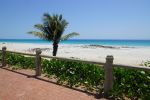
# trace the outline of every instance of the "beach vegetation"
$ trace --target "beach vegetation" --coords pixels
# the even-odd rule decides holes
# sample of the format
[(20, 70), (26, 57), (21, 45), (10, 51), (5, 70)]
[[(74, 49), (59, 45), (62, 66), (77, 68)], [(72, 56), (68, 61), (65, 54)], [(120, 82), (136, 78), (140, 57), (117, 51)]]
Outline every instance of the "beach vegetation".
[(141, 64), (143, 66), (150, 67), (150, 61), (146, 61)]
[(69, 85), (71, 87), (75, 87), (82, 86), (87, 90), (93, 90), (98, 91), (100, 87), (102, 90), (104, 78), (104, 73), (103, 68), (97, 65), (88, 64), (79, 62), (75, 62), (63, 60), (51, 59), (53, 60), (43, 60), (42, 64), (43, 68), (42, 71), (50, 77), (54, 75), (56, 76), (58, 80), (57, 82), (63, 84)]
[(120, 99), (124, 99), (122, 98), (127, 97), (131, 99), (132, 100), (142, 99), (143, 100), (150, 100), (150, 72), (141, 70), (135, 70), (134, 68), (134, 70), (122, 68), (114, 68), (114, 83), (113, 88), (110, 94), (112, 94), (114, 98), (115, 97), (119, 97)]
[(35, 69), (35, 58), (33, 57), (24, 56), (20, 54), (12, 54), (8, 52), (7, 51), (6, 59), (8, 64), (11, 65), (12, 65), (12, 69), (16, 70), (17, 69)]
[[(96, 93), (103, 93), (104, 75), (104, 70), (102, 66), (101, 65), (89, 64), (84, 63), (80, 62), (76, 62), (64, 60), (50, 59), (42, 59), (42, 73), (46, 75), (47, 77), (51, 78), (55, 78), (59, 84), (67, 85), (67, 86), (76, 88), (79, 87), (83, 87), (84, 90), (89, 91), (91, 92), (96, 91)], [(121, 99), (128, 98), (134, 100), (140, 99), (143, 100), (149, 100), (150, 98), (150, 72), (141, 70), (136, 70), (121, 68), (114, 67), (113, 71), (114, 77), (114, 83), (112, 91), (110, 91), (110, 96), (114, 97), (116, 99)], [(7, 53), (7, 63), (13, 67), (15, 67), (12, 69), (35, 69), (35, 65), (34, 64), (35, 58), (26, 56), (21, 56), (23, 55), (17, 54)]]
[(53, 56), (56, 56), (59, 42), (63, 40), (66, 40), (75, 36), (79, 35), (79, 33), (75, 32), (70, 33), (65, 35), (63, 34), (65, 30), (68, 25), (68, 22), (64, 19), (63, 19), (62, 15), (58, 15), (58, 14), (51, 15), (47, 13), (44, 13), (43, 18), (43, 22), (42, 24), (38, 24), (34, 25), (35, 28), (39, 30), (40, 31), (31, 31), (27, 33), (32, 34), (35, 36), (37, 36), (41, 38), (46, 40), (54, 42), (53, 43)]

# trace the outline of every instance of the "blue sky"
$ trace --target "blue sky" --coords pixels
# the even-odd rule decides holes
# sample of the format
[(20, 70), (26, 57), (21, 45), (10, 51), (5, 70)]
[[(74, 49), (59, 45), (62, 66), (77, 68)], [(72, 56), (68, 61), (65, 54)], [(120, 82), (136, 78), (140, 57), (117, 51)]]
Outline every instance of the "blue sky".
[(50, 14), (63, 14), (63, 16), (69, 23), (68, 27), (64, 33), (76, 32), (80, 32), (80, 36), (76, 38), (79, 39), (150, 39), (150, 0), (0, 0), (0, 38), (3, 39), (17, 39), (34, 39), (35, 37), (31, 35), (25, 33), (29, 32), (27, 31), (35, 30), (33, 27), (34, 24), (42, 23), (42, 17), (43, 13), (47, 12)]

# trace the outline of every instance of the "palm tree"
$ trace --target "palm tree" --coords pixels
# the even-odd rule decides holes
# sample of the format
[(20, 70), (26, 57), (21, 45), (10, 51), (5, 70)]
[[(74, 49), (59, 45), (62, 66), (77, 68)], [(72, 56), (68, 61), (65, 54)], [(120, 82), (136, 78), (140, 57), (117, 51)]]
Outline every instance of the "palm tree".
[(66, 40), (74, 36), (80, 35), (78, 34), (80, 33), (73, 32), (69, 34), (65, 35), (63, 35), (63, 31), (64, 32), (66, 27), (67, 27), (68, 23), (64, 18), (63, 20), (62, 15), (56, 15), (58, 14), (52, 15), (52, 16), (47, 13), (46, 12), (43, 16), (43, 24), (38, 24), (34, 25), (35, 28), (41, 31), (38, 32), (36, 31), (27, 32), (30, 34), (32, 34), (46, 40), (54, 42), (53, 43), (53, 56), (56, 56), (59, 42), (63, 40)]

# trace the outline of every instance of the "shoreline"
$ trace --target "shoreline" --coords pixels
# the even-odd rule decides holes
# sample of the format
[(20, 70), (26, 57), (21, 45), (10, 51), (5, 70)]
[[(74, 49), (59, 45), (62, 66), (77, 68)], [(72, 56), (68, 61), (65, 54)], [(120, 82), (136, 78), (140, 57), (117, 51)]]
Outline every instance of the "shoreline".
[[(135, 65), (139, 65), (143, 62), (149, 60), (150, 60), (150, 56), (149, 51), (150, 51), (150, 47), (124, 47), (110, 46), (96, 45), (78, 44), (72, 44), (74, 45), (68, 44), (59, 44), (57, 56), (59, 57), (72, 58), (85, 60), (98, 61), (105, 62), (105, 59), (107, 55), (113, 55), (114, 57), (114, 63), (117, 64)], [(2, 48), (2, 46), (6, 46), (7, 48), (7, 50), (14, 51), (22, 52), (27, 53), (35, 53), (35, 48), (41, 48), (42, 50), (42, 54), (52, 56), (52, 52), (53, 48), (51, 44), (43, 44), (25, 43), (4, 43), (6, 44), (0, 43), (0, 48)]]
[[(61, 43), (60, 41), (59, 45), (73, 45), (86, 46), (91, 46), (95, 47), (93, 46), (98, 47), (102, 47), (106, 48), (104, 47), (108, 48), (106, 47), (111, 48), (150, 48), (150, 44), (149, 46), (142, 46), (140, 45), (141, 46), (134, 45), (136, 46), (132, 45), (112, 45), (108, 44), (110, 45), (105, 44), (107, 45), (103, 44), (97, 44), (91, 43), (87, 44), (89, 43), (86, 44), (82, 43), (84, 44), (79, 43), (75, 44), (76, 43), (71, 44), (73, 43)], [(17, 42), (0, 42), (0, 45), (5, 44), (26, 44), (39, 45), (52, 45), (52, 43), (27, 43), (23, 42), (25, 43), (19, 42), (21, 43)]]

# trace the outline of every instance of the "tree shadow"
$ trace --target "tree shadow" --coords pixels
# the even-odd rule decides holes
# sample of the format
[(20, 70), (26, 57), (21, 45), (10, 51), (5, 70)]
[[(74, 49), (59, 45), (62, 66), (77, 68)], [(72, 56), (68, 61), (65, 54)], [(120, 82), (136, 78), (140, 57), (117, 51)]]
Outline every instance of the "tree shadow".
[(94, 96), (96, 98), (94, 99), (99, 99), (104, 98), (103, 94), (97, 94), (93, 93), (83, 90), (77, 88), (69, 87), (70, 86), (60, 84), (56, 82), (50, 81), (52, 80), (44, 79), (44, 78), (33, 75), (31, 75), (24, 73), (13, 70), (3, 67), (2, 66), (1, 64), (0, 67), (0, 68), (5, 70), (9, 71), (22, 75), (26, 76), (28, 78), (34, 78), (41, 81), (47, 82), (53, 84), (58, 85), (62, 87), (68, 88), (76, 91), (84, 93), (90, 96)]

